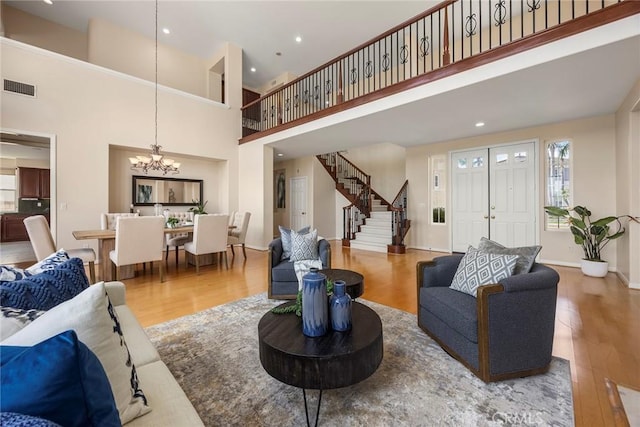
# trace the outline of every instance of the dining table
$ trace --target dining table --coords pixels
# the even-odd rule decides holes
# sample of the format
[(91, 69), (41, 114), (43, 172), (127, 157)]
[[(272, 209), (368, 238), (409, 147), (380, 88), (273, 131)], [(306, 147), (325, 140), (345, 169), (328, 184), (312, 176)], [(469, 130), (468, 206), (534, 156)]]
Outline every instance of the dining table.
[[(73, 231), (72, 234), (76, 240), (98, 240), (98, 257), (100, 264), (100, 280), (107, 281), (115, 280), (110, 267), (111, 263), (109, 252), (115, 249), (115, 245), (116, 231), (114, 230), (90, 229), (92, 230), (81, 230)], [(163, 229), (165, 234), (182, 233), (193, 233), (193, 225), (183, 225), (175, 227)], [(135, 265), (120, 267), (120, 279), (125, 279), (134, 277), (135, 273)]]

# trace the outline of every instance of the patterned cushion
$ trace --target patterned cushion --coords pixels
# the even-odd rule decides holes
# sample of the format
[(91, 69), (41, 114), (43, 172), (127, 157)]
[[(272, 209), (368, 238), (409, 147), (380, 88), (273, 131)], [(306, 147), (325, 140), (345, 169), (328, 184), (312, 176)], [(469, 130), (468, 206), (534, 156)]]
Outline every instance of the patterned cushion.
[(44, 271), (53, 269), (57, 266), (65, 262), (70, 259), (68, 254), (64, 249), (60, 249), (39, 262), (27, 268), (26, 271), (31, 275), (39, 274)]
[(120, 421), (109, 382), (104, 370), (97, 357), (80, 341), (73, 330), (69, 330), (29, 347), (2, 346), (0, 355), (2, 400), (0, 403), (2, 411), (16, 412), (46, 419), (67, 427), (81, 427), (90, 426), (113, 427), (120, 426)]
[(75, 331), (79, 340), (87, 346), (99, 359), (105, 371), (110, 384), (122, 425), (150, 411), (146, 398), (140, 387), (137, 372), (122, 332), (120, 322), (106, 292), (103, 281), (89, 287), (72, 299), (58, 305), (47, 312), (21, 330), (2, 342), (2, 345), (15, 346), (32, 346), (50, 337), (71, 329)]
[(522, 247), (508, 248), (498, 243), (482, 237), (478, 249), (492, 254), (511, 255), (517, 255), (518, 257), (515, 268), (513, 273), (514, 275), (519, 274), (528, 273), (532, 267), (538, 254), (541, 250), (541, 246), (534, 246)]
[(60, 427), (60, 425), (45, 419), (28, 415), (11, 412), (2, 412), (0, 415), (0, 425), (10, 427)]
[(291, 252), (290, 261), (311, 260), (317, 260), (319, 256), (318, 255), (317, 230), (314, 230), (305, 234), (299, 234), (298, 232), (291, 230)]
[(11, 281), (20, 280), (31, 275), (28, 271), (19, 268), (6, 265), (0, 265), (0, 281)]
[(500, 280), (512, 275), (518, 256), (516, 255), (501, 255), (484, 252), (469, 246), (468, 250), (462, 259), (455, 274), (450, 288), (456, 290), (463, 292), (476, 297), (478, 287), (483, 285), (496, 283)]
[[(291, 234), (292, 230), (281, 226), (279, 226), (279, 230), (281, 234), (281, 239), (283, 251), (281, 259), (283, 260), (289, 258), (291, 254)], [(307, 234), (310, 230), (310, 226), (305, 226), (297, 232), (301, 234)]]
[(2, 341), (20, 330), (43, 314), (46, 311), (32, 309), (28, 310), (24, 310), (11, 307), (0, 307), (0, 341)]
[(41, 273), (20, 280), (8, 282), (0, 282), (0, 305), (28, 310), (29, 309), (47, 310), (75, 296), (90, 285), (84, 270), (83, 262), (78, 258), (73, 258), (49, 270), (45, 270)]

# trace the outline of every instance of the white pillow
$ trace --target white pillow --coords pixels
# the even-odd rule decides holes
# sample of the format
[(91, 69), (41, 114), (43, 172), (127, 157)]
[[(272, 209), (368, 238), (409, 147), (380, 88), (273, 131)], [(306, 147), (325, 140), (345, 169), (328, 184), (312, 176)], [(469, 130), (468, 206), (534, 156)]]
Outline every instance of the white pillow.
[(120, 323), (105, 291), (104, 282), (99, 282), (83, 291), (75, 297), (52, 308), (21, 330), (2, 342), (2, 345), (23, 346), (32, 346), (69, 329), (75, 330), (78, 337), (99, 359), (108, 377), (122, 425), (148, 412), (152, 409), (146, 404), (146, 399), (139, 385), (136, 371), (120, 328)]
[(4, 340), (22, 329), (46, 312), (44, 311), (33, 309), (26, 310), (9, 307), (0, 307), (0, 341)]
[(494, 254), (482, 251), (469, 246), (467, 253), (463, 256), (452, 281), (450, 288), (477, 297), (477, 288), (483, 285), (496, 283), (505, 278), (510, 277), (513, 273), (518, 257), (517, 255), (504, 255)]
[(298, 234), (295, 230), (291, 230), (291, 250), (290, 261), (313, 260), (318, 259), (318, 247), (317, 230), (314, 230), (305, 234)]

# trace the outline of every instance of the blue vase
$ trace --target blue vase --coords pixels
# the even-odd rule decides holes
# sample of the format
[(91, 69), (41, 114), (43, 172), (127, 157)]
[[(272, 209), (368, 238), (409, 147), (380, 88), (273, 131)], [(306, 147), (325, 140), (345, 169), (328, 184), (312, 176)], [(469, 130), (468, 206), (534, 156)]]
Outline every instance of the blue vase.
[(351, 329), (352, 321), (352, 304), (351, 297), (346, 292), (346, 285), (344, 281), (336, 280), (333, 287), (333, 294), (330, 300), (330, 313), (332, 329), (336, 331), (346, 331)]
[(303, 276), (302, 293), (302, 312), (303, 334), (310, 337), (316, 337), (324, 335), (328, 332), (329, 324), (326, 282), (326, 276), (318, 272), (318, 268), (311, 268), (309, 273)]

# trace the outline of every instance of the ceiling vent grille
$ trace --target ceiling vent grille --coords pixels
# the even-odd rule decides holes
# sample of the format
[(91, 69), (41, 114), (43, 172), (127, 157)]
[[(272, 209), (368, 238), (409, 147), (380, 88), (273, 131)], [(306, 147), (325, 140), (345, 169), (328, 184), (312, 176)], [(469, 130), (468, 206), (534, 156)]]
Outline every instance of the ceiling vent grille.
[(32, 97), (36, 97), (36, 89), (35, 85), (32, 85), (15, 81), (4, 79), (4, 91), (9, 92), (15, 93)]

